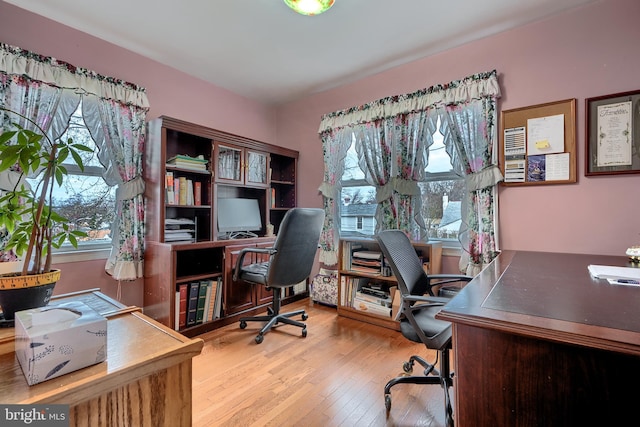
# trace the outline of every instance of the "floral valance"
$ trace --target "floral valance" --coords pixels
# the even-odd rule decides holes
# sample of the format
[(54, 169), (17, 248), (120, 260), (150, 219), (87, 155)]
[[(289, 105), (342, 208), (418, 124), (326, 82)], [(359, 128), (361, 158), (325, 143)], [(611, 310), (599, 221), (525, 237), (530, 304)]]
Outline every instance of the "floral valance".
[(372, 122), (381, 119), (417, 111), (423, 111), (438, 105), (449, 105), (487, 97), (500, 97), (500, 91), (496, 70), (489, 72), (477, 74), (442, 85), (437, 85), (408, 94), (392, 96), (359, 106), (327, 114), (322, 117), (319, 133), (352, 125)]
[(27, 76), (33, 80), (40, 81), (53, 86), (65, 89), (80, 90), (106, 100), (113, 100), (126, 105), (130, 105), (145, 109), (149, 109), (149, 103), (145, 89), (128, 82), (110, 77), (102, 76), (90, 70), (74, 66), (65, 62), (57, 60), (55, 58), (43, 56), (8, 44), (0, 43), (0, 70), (9, 75), (16, 76)]

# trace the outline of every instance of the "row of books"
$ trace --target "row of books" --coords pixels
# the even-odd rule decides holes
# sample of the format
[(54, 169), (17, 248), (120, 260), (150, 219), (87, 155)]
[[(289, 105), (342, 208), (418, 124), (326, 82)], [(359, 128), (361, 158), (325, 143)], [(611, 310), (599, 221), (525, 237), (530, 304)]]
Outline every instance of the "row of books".
[(195, 281), (188, 283), (179, 284), (176, 294), (175, 321), (175, 329), (177, 330), (211, 321), (221, 317), (222, 299), (222, 280), (220, 278), (216, 279)]
[(170, 205), (190, 205), (200, 206), (202, 203), (202, 182), (198, 181), (193, 181), (185, 177), (174, 177), (173, 171), (167, 171), (165, 177), (165, 186), (166, 190), (165, 195), (165, 202)]
[(203, 156), (195, 157), (188, 156), (184, 155), (176, 155), (167, 160), (167, 165), (188, 169), (199, 170), (207, 170), (207, 160), (205, 160)]

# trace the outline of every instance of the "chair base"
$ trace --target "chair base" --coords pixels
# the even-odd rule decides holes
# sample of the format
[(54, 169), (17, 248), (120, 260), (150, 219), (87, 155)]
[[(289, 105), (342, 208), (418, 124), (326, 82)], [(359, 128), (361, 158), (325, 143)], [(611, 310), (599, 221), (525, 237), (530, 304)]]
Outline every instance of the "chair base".
[[(449, 393), (449, 389), (453, 384), (453, 375), (450, 371), (448, 349), (438, 350), (438, 357), (441, 362), (441, 371), (434, 366), (437, 361), (432, 364), (428, 362), (420, 356), (415, 355), (410, 357), (409, 361), (403, 363), (403, 370), (407, 375), (401, 375), (388, 381), (384, 389), (386, 413), (388, 418), (391, 407), (391, 388), (398, 384), (431, 384), (440, 385), (444, 389), (445, 401), (445, 410), (446, 426), (453, 427), (453, 415), (452, 406)], [(424, 369), (422, 375), (411, 375), (415, 362), (419, 363)]]
[(245, 317), (240, 319), (240, 328), (244, 330), (247, 326), (247, 322), (257, 321), (262, 322), (267, 322), (261, 329), (255, 339), (256, 343), (258, 344), (262, 343), (265, 333), (281, 324), (286, 324), (296, 326), (302, 328), (302, 337), (306, 337), (307, 333), (306, 324), (302, 322), (291, 319), (291, 317), (300, 316), (304, 322), (308, 317), (304, 309), (285, 313), (274, 313), (273, 309), (269, 306), (267, 315), (259, 316)]

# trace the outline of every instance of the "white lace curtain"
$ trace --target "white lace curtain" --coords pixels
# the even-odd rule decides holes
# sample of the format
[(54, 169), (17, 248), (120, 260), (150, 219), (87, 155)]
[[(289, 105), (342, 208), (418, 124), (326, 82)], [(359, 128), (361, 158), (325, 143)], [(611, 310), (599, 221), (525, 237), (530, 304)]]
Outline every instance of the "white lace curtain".
[[(341, 170), (334, 163), (341, 160), (329, 158), (333, 153), (346, 153), (354, 137), (361, 167), (370, 184), (376, 186), (378, 206), (376, 214), (378, 230), (390, 228), (402, 229), (416, 238), (422, 237), (423, 226), (418, 215), (420, 194), (417, 183), (423, 180), (424, 170), (428, 163), (428, 147), (432, 144), (438, 116), (442, 119), (441, 130), (455, 170), (467, 180), (466, 210), (463, 214), (465, 242), (462, 247), (466, 252), (461, 261), (461, 270), (473, 274), (496, 255), (497, 212), (496, 185), (502, 179), (495, 155), (496, 133), (495, 105), (500, 94), (496, 70), (442, 85), (438, 85), (409, 94), (385, 98), (374, 102), (323, 116), (319, 130), (325, 154), (325, 180), (320, 188), (325, 199), (326, 218), (325, 227), (333, 227), (323, 233), (321, 260), (337, 260), (336, 250), (339, 231), (337, 227), (339, 185)], [(327, 200), (327, 192), (321, 189), (331, 188), (331, 200)], [(489, 209), (480, 203), (489, 203)]]
[[(100, 151), (98, 157), (104, 168), (103, 177), (108, 185), (116, 185), (116, 219), (112, 227), (112, 249), (105, 268), (116, 280), (132, 280), (143, 276), (144, 221), (144, 183), (142, 179), (142, 156), (144, 149), (146, 114), (149, 106), (145, 90), (127, 82), (99, 75), (94, 72), (8, 45), (0, 43), (0, 105), (30, 118), (46, 131), (52, 140), (58, 138), (68, 127), (70, 118), (82, 100), (84, 121)], [(0, 176), (0, 186), (4, 182), (15, 182), (15, 172), (8, 171)], [(34, 127), (29, 122), (4, 115), (2, 120), (12, 120), (27, 128)]]

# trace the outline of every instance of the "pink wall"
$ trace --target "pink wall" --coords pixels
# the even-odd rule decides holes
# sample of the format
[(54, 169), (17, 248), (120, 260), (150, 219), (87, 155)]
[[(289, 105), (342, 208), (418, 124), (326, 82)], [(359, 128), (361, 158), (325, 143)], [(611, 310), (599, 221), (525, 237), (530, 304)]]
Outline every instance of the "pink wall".
[(640, 89), (640, 24), (640, 2), (636, 0), (603, 0), (545, 20), (468, 44), (281, 107), (278, 111), (278, 143), (300, 142), (300, 170), (305, 171), (299, 198), (302, 205), (322, 206), (316, 189), (322, 180), (322, 164), (316, 160), (323, 155), (316, 131), (323, 114), (369, 102), (383, 97), (410, 92), (484, 71), (498, 70), (502, 93), (499, 109), (509, 109), (573, 98), (577, 99), (578, 184), (501, 188), (499, 196), (500, 210), (500, 243), (502, 249), (611, 254), (623, 254), (627, 247), (640, 243), (640, 226), (637, 219), (640, 206), (640, 175), (593, 177), (584, 177), (584, 98)]
[[(274, 109), (235, 94), (138, 55), (16, 7), (0, 1), (0, 41), (93, 70), (101, 74), (118, 78), (135, 83), (146, 88), (151, 107), (148, 115), (149, 119), (162, 115), (166, 115), (270, 143), (276, 143), (276, 117)], [(55, 266), (63, 269), (63, 275), (55, 290), (56, 294), (97, 287), (110, 296), (116, 298), (118, 284), (104, 272), (105, 261), (99, 261), (68, 263)], [(122, 302), (128, 305), (142, 306), (143, 298), (142, 280), (121, 283)]]
[[(321, 116), (326, 113), (461, 78), (481, 71), (498, 70), (503, 94), (499, 108), (508, 109), (571, 98), (578, 99), (578, 183), (571, 185), (502, 188), (500, 192), (500, 210), (501, 248), (508, 249), (614, 254), (620, 254), (630, 245), (640, 243), (637, 210), (640, 206), (637, 188), (640, 176), (584, 178), (584, 98), (640, 89), (640, 58), (638, 54), (640, 3), (636, 0), (604, 0), (549, 19), (465, 45), (275, 109), (252, 101), (105, 42), (0, 1), (0, 41), (145, 86), (151, 103), (149, 118), (166, 115), (286, 147), (300, 150), (299, 202), (300, 206), (322, 206), (317, 190), (322, 178), (322, 152), (317, 132)], [(118, 284), (103, 272), (104, 261), (63, 264), (65, 273), (56, 292), (98, 287), (114, 298)], [(123, 303), (142, 305), (142, 281), (122, 284)], [(445, 259), (444, 266), (456, 264)]]

